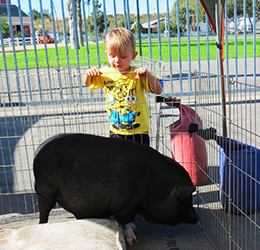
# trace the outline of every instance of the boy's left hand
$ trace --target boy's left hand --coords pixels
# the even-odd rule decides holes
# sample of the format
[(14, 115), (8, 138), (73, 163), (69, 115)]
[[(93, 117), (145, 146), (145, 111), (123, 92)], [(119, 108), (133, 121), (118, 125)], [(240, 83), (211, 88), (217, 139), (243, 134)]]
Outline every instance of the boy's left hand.
[(138, 79), (143, 76), (146, 76), (148, 72), (146, 68), (140, 68), (142, 67), (135, 69), (134, 71), (136, 75), (135, 78)]

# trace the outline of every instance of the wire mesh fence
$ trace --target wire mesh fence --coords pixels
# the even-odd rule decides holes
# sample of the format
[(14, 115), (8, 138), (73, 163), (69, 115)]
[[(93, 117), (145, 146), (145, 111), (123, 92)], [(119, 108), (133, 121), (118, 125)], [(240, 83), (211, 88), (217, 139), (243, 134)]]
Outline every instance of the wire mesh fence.
[[(188, 107), (196, 112), (194, 123), (202, 122), (196, 133), (195, 141), (194, 154), (201, 154), (201, 147), (196, 146), (196, 140), (203, 138), (207, 157), (206, 168), (199, 162), (187, 162), (201, 170), (207, 182), (197, 186), (197, 191), (194, 197), (194, 203), (200, 218), (200, 224), (207, 236), (218, 249), (259, 249), (258, 239), (260, 235), (259, 206), (259, 188), (260, 184), (259, 175), (259, 139), (260, 129), (257, 123), (259, 118), (260, 92), (258, 87), (236, 82), (231, 79), (227, 79), (229, 88), (226, 95), (227, 101), (227, 115), (223, 117), (222, 96), (218, 76), (195, 72), (179, 72), (173, 81), (177, 84), (171, 84), (171, 73), (165, 69), (164, 64), (159, 61), (142, 58), (137, 58), (135, 65), (147, 68), (158, 77), (162, 79), (164, 90), (162, 96), (164, 101), (160, 102), (154, 95), (147, 95), (150, 111), (150, 132), (151, 146), (170, 157), (176, 157), (176, 151), (179, 147), (183, 151), (182, 144), (173, 145), (172, 141), (175, 134), (181, 134), (184, 143), (190, 135), (189, 131), (177, 131), (175, 126), (182, 121), (183, 108), (167, 105), (167, 96), (176, 97), (177, 103)], [(1, 184), (0, 205), (0, 217), (1, 223), (7, 226), (12, 222), (25, 220), (38, 217), (37, 199), (34, 189), (34, 178), (32, 170), (32, 165), (34, 153), (39, 144), (51, 136), (58, 133), (87, 133), (108, 136), (108, 122), (105, 99), (102, 90), (91, 91), (86, 87), (80, 84), (82, 77), (77, 68), (70, 72), (65, 69), (60, 73), (52, 69), (51, 73), (45, 71), (41, 74), (33, 73), (29, 76), (32, 83), (36, 85), (28, 89), (28, 75), (20, 76), (24, 83), (18, 88), (14, 77), (10, 74), (8, 78), (12, 91), (6, 91), (6, 76), (0, 77), (2, 81), (0, 95), (1, 102), (0, 125), (0, 180)], [(186, 78), (185, 89), (185, 94), (181, 95), (178, 77)], [(52, 211), (52, 216), (64, 216), (64, 210), (56, 208)], [(224, 130), (223, 122), (226, 122), (226, 136), (223, 136)], [(190, 86), (189, 76), (192, 76), (192, 86)], [(49, 78), (53, 84), (48, 84)], [(38, 82), (42, 83), (40, 90)], [(188, 140), (188, 145), (193, 141)], [(235, 151), (230, 150), (235, 147)]]
[[(106, 112), (106, 107), (105, 96), (102, 90), (89, 91), (91, 90), (82, 83), (84, 69), (82, 66), (80, 74), (77, 68), (70, 70), (65, 68), (60, 72), (52, 68), (50, 71), (44, 69), (39, 73), (34, 71), (29, 74), (21, 74), (17, 77), (10, 72), (7, 76), (1, 75), (0, 94), (1, 105), (0, 120), (0, 207), (1, 222), (6, 223), (16, 220), (24, 219), (27, 217), (36, 216), (38, 211), (37, 200), (34, 189), (34, 177), (32, 169), (34, 154), (37, 148), (43, 141), (52, 136), (59, 133), (85, 133), (108, 136), (108, 118)], [(133, 65), (145, 67), (156, 76), (160, 78), (162, 77), (164, 66), (163, 62), (146, 58), (138, 57)], [(154, 102), (152, 96), (147, 94), (147, 98), (151, 108)], [(19, 85), (16, 83), (19, 78)], [(9, 82), (9, 91), (7, 88)]]
[[(33, 105), (29, 102), (20, 103), (13, 105), (4, 105), (1, 109), (0, 125), (1, 129), (0, 149), (1, 151), (0, 163), (1, 175), (1, 213), (3, 221), (8, 222), (25, 218), (25, 213), (29, 217), (34, 216), (37, 211), (37, 201), (34, 190), (34, 178), (32, 170), (33, 155), (39, 144), (52, 135), (65, 132), (78, 132), (105, 135), (107, 122), (105, 111), (105, 102), (102, 100), (100, 90), (94, 95), (90, 95), (88, 88), (83, 88), (83, 95), (87, 96), (91, 99), (97, 97), (97, 101), (82, 102), (83, 97), (80, 94), (78, 82), (67, 88), (61, 89), (59, 87), (52, 89), (53, 93), (57, 92), (56, 100), (49, 101), (50, 96), (49, 89), (41, 92), (43, 101), (40, 101), (39, 91), (32, 92)], [(29, 92), (26, 91), (21, 94), (25, 101), (29, 96)], [(45, 73), (39, 76), (42, 82), (47, 77)], [(64, 77), (63, 81), (64, 85), (68, 83), (68, 77)], [(18, 98), (16, 91), (11, 98)], [(60, 94), (61, 90), (63, 94), (62, 99)], [(66, 96), (68, 96), (68, 100), (66, 102)], [(73, 93), (73, 99), (70, 97)]]
[[(207, 181), (197, 185), (197, 191), (194, 197), (194, 204), (199, 215), (201, 228), (208, 238), (217, 249), (259, 249), (260, 223), (259, 217), (260, 209), (260, 129), (257, 123), (259, 119), (260, 97), (260, 88), (235, 81), (231, 78), (226, 78), (225, 81), (229, 87), (226, 93), (226, 115), (223, 115), (222, 94), (220, 86), (221, 79), (216, 75), (197, 72), (191, 72), (193, 80), (192, 88), (196, 90), (194, 95), (179, 95), (173, 100), (174, 93), (167, 92), (163, 94), (163, 99), (159, 98), (158, 104), (157, 141), (156, 148), (164, 154), (179, 160), (185, 168), (188, 163), (188, 171), (191, 177), (193, 163), (199, 169), (197, 173), (202, 172)], [(190, 113), (185, 111), (186, 107), (192, 108), (195, 112), (193, 123), (199, 126), (194, 130), (185, 124), (189, 119)], [(205, 152), (198, 139), (203, 138), (206, 148), (206, 169), (200, 158)], [(198, 137), (193, 140), (189, 138), (194, 131)], [(181, 131), (178, 127), (181, 123), (186, 130)], [(164, 83), (166, 89), (170, 87), (166, 79)], [(175, 137), (179, 135), (180, 139), (177, 142)], [(187, 81), (186, 88), (191, 88)], [(189, 156), (188, 161), (186, 155), (188, 151)], [(184, 75), (188, 72), (180, 72)], [(198, 158), (192, 158), (191, 154)], [(172, 100), (175, 104), (171, 104)]]
[[(202, 74), (201, 81), (196, 80), (201, 87), (200, 91), (196, 92), (195, 105), (196, 112), (199, 114), (204, 123), (204, 131), (201, 135), (206, 141), (208, 160), (208, 185), (198, 187), (197, 201), (200, 215), (200, 222), (206, 233), (215, 245), (220, 249), (259, 249), (260, 245), (258, 239), (260, 234), (259, 213), (260, 181), (259, 183), (260, 165), (260, 142), (259, 137), (260, 131), (257, 122), (260, 117), (258, 110), (260, 107), (259, 100), (260, 96), (259, 87), (236, 82), (231, 78), (226, 79), (229, 83), (229, 88), (226, 95), (226, 117), (223, 116), (223, 109), (221, 103), (221, 94), (218, 90), (218, 82), (217, 77), (212, 76), (208, 81), (208, 75)], [(225, 135), (223, 123), (226, 123), (226, 136), (222, 136)]]

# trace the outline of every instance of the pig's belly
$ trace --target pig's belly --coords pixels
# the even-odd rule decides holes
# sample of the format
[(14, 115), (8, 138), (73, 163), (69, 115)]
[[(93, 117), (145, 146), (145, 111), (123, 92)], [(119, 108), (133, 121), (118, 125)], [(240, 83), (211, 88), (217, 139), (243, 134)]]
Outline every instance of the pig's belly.
[(79, 196), (75, 197), (75, 196), (70, 198), (68, 197), (64, 198), (58, 197), (57, 200), (58, 204), (71, 213), (77, 218), (79, 219), (84, 218), (104, 218), (108, 217), (113, 214), (113, 211), (109, 208), (109, 204), (108, 200), (102, 197), (99, 198), (95, 197), (81, 197)]

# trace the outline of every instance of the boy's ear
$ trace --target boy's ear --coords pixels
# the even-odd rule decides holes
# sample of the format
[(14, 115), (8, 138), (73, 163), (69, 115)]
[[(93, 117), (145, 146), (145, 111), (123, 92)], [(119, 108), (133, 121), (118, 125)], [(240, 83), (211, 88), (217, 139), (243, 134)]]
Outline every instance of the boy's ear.
[(138, 53), (136, 50), (133, 54), (132, 60), (136, 60), (135, 59)]

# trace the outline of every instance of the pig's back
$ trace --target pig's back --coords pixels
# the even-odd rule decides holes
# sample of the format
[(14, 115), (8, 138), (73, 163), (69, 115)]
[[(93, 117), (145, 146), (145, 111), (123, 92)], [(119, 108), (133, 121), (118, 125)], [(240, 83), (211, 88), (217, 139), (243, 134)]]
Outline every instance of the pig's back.
[(164, 156), (152, 148), (137, 142), (133, 142), (118, 138), (109, 138), (86, 134), (60, 134), (49, 139), (42, 144), (36, 152), (34, 163), (34, 172), (36, 180), (44, 178), (52, 179), (56, 182), (58, 175), (60, 183), (66, 183), (69, 178), (81, 179), (93, 181), (103, 179), (109, 182), (116, 182), (125, 179), (125, 183), (139, 182), (150, 179), (157, 179), (162, 175), (166, 175), (167, 178), (175, 178), (174, 182), (178, 181), (178, 175), (188, 176), (185, 170), (178, 164), (172, 160)]

